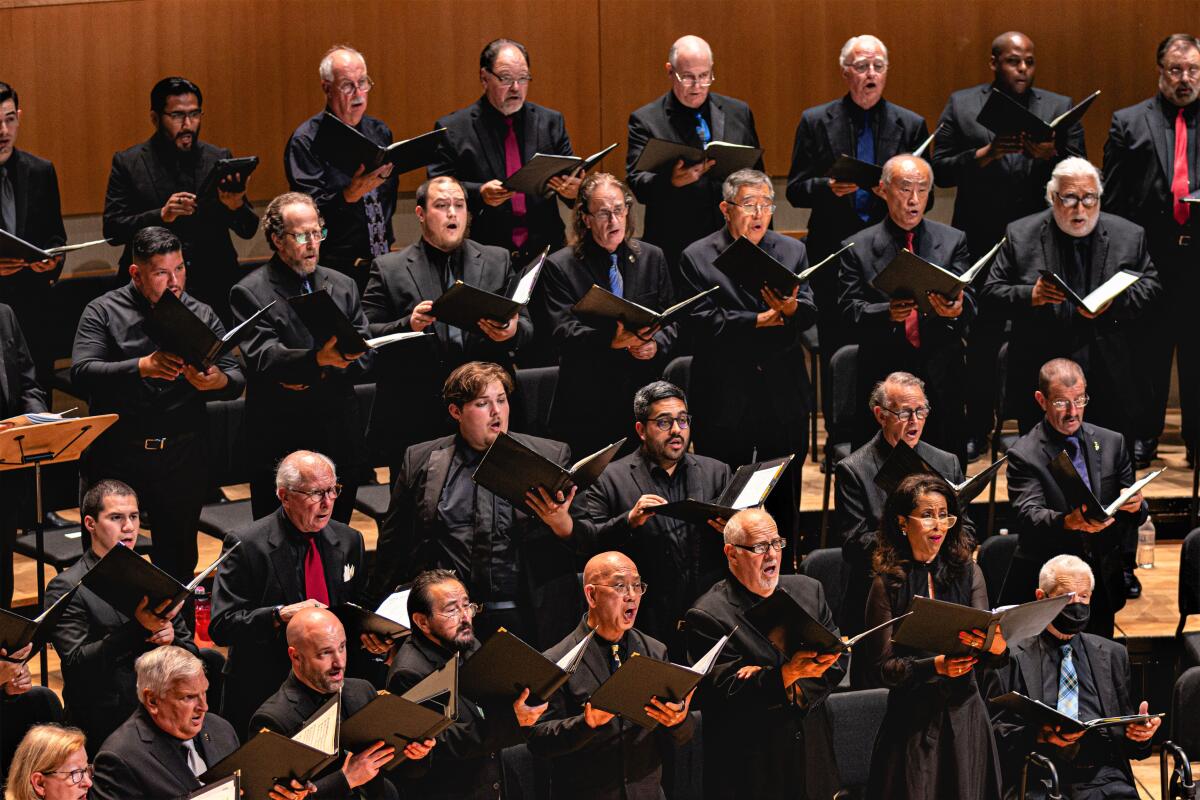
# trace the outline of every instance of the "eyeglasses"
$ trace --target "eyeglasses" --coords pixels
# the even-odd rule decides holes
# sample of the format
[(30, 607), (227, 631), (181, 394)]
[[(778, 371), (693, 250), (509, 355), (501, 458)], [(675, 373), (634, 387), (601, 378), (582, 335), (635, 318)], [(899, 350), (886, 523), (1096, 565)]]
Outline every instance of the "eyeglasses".
[(586, 212), (591, 216), (593, 216), (606, 223), (618, 219), (623, 219), (629, 211), (629, 207), (623, 204), (609, 209), (603, 209), (593, 212)]
[(882, 74), (886, 72), (888, 68), (888, 62), (881, 60), (875, 60), (871, 61), (865, 60), (845, 64), (844, 66), (852, 70), (858, 74), (865, 74), (872, 69), (878, 74)]
[(761, 542), (752, 545), (734, 544), (735, 547), (752, 553), (756, 555), (763, 555), (772, 549), (779, 552), (786, 547), (787, 540), (784, 538), (777, 538), (769, 541)]
[(664, 415), (649, 420), (649, 423), (654, 424), (661, 432), (667, 432), (671, 430), (673, 426), (677, 424), (681, 431), (689, 429), (693, 417), (687, 413), (682, 413), (675, 417)]
[(1086, 208), (1092, 208), (1099, 202), (1099, 194), (1089, 192), (1081, 196), (1072, 193), (1064, 194), (1060, 194), (1056, 192), (1055, 195), (1064, 208), (1073, 208), (1081, 203)]
[(343, 95), (349, 97), (354, 95), (357, 91), (365, 94), (371, 91), (374, 85), (374, 81), (367, 75), (355, 82), (349, 80), (338, 83), (336, 86), (337, 91)]
[(895, 416), (902, 422), (907, 422), (915, 417), (918, 420), (924, 420), (930, 412), (930, 406), (925, 406), (913, 409), (904, 408), (898, 411), (882, 406), (883, 410)]
[(1063, 411), (1072, 405), (1077, 408), (1083, 408), (1089, 403), (1090, 399), (1088, 395), (1083, 395), (1073, 400), (1067, 399), (1058, 399), (1051, 401), (1051, 404), (1056, 410)]
[(531, 75), (527, 74), (515, 77), (498, 75), (488, 68), (486, 71), (503, 87), (527, 86), (531, 83), (533, 79)]
[(918, 521), (924, 530), (929, 531), (939, 528), (949, 529), (955, 525), (958, 519), (957, 515), (945, 514), (935, 516), (922, 516), (908, 515), (908, 518)]
[(748, 201), (743, 203), (731, 203), (733, 205), (749, 215), (753, 215), (773, 213), (776, 209), (776, 204), (766, 204), (753, 201)]
[(620, 594), (624, 595), (641, 596), (648, 590), (648, 584), (643, 581), (632, 584), (628, 584), (620, 581), (614, 584), (592, 584), (590, 585), (609, 588)]
[(454, 620), (468, 617), (472, 618), (483, 610), (483, 605), (478, 603), (470, 603), (465, 606), (457, 607), (443, 611), (436, 611), (434, 613), (445, 618)]
[(90, 764), (85, 767), (67, 771), (48, 771), (41, 773), (44, 775), (63, 775), (68, 782), (73, 785), (79, 784), (83, 780), (85, 773), (89, 780), (94, 777), (94, 766)]
[(327, 238), (328, 234), (327, 228), (323, 228), (319, 231), (297, 232), (284, 232), (284, 236), (289, 236), (293, 238), (297, 244), (302, 245), (308, 244), (310, 240), (314, 243), (318, 243)]
[(292, 493), (303, 496), (311, 503), (315, 503), (320, 502), (324, 497), (334, 501), (339, 496), (343, 488), (342, 484), (335, 484), (334, 486), (323, 489), (302, 490), (298, 489), (289, 489)]
[(163, 112), (161, 115), (177, 123), (182, 123), (185, 119), (194, 122), (200, 121), (203, 115), (202, 108), (190, 111), (181, 111)]
[(1172, 80), (1180, 80), (1185, 74), (1188, 79), (1194, 80), (1200, 77), (1200, 66), (1190, 66), (1185, 68), (1177, 66), (1166, 68), (1165, 71)]
[(679, 83), (687, 87), (696, 88), (694, 87), (706, 88), (712, 85), (715, 80), (715, 74), (711, 72), (704, 73), (698, 76), (689, 74), (681, 75), (673, 70), (672, 74)]

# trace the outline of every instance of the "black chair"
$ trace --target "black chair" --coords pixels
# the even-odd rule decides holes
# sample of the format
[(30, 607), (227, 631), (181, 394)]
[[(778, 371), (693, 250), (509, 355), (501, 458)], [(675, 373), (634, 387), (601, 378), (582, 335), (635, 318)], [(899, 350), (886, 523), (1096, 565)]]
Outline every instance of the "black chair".
[(824, 704), (826, 710), (838, 789), (833, 796), (835, 800), (854, 800), (864, 798), (874, 743), (886, 710), (888, 690), (880, 688), (836, 693), (828, 695)]
[(669, 362), (663, 372), (663, 379), (673, 384), (682, 390), (686, 396), (690, 387), (690, 371), (692, 363), (692, 356), (680, 356)]
[(853, 425), (856, 416), (855, 399), (858, 345), (843, 345), (833, 356), (830, 363), (831, 419), (826, 422), (827, 436), (825, 444), (825, 469), (820, 536), (820, 546), (825, 548), (827, 541), (829, 506), (833, 474), (839, 461), (850, 454), (852, 447), (851, 440)]
[[(70, 567), (82, 557), (83, 553), (81, 528), (77, 526), (67, 528), (47, 529), (44, 533), (44, 563), (60, 572)], [(13, 552), (35, 561), (37, 560), (36, 533), (31, 531), (15, 538)], [(143, 535), (139, 534), (134, 548), (140, 555), (148, 555), (152, 548), (151, 540)]]
[(1200, 706), (1200, 667), (1192, 667), (1183, 672), (1177, 680), (1173, 688), (1171, 710), (1169, 719), (1171, 726), (1171, 741), (1193, 756), (1200, 752), (1200, 714), (1195, 713)]
[(801, 333), (801, 343), (810, 356), (811, 371), (810, 418), (810, 438), (813, 463), (818, 463), (820, 459), (817, 446), (817, 421), (818, 411), (821, 407), (820, 366), (820, 346), (817, 326), (815, 324)]
[(558, 379), (558, 366), (553, 366), (516, 369), (516, 391), (521, 399), (519, 407), (522, 415), (521, 419), (510, 419), (510, 428), (517, 431), (543, 437), (548, 436), (548, 422)]
[(202, 508), (198, 526), (201, 532), (223, 541), (227, 535), (254, 522), (250, 500), (228, 501), (219, 493), (219, 487), (234, 484), (246, 483), (250, 480), (248, 450), (244, 425), (244, 398), (207, 402), (206, 407), (209, 429), (209, 483), (218, 490), (219, 499), (208, 503)]
[(1018, 543), (1018, 537), (1014, 535), (996, 535), (988, 538), (980, 545), (977, 562), (986, 582), (989, 603), (993, 608), (999, 605), (1001, 593)]
[(846, 564), (840, 547), (815, 549), (807, 555), (799, 566), (799, 572), (820, 582), (824, 590), (826, 602), (834, 618), (839, 620), (841, 603), (845, 589), (847, 576)]
[[(1183, 633), (1189, 615), (1200, 614), (1200, 528), (1193, 530), (1185, 537), (1181, 551), (1177, 598), (1180, 615), (1175, 638), (1181, 643), (1181, 667), (1185, 669), (1200, 666), (1200, 632)], [(1200, 748), (1195, 749), (1184, 746), (1194, 754), (1200, 753)]]
[[(994, 463), (1012, 447), (1020, 437), (1020, 433), (1004, 433), (1003, 428), (1005, 420), (1016, 419), (1016, 415), (1012, 408), (1006, 391), (1009, 342), (1004, 342), (998, 351), (997, 364), (997, 384), (996, 421), (991, 437), (991, 462)], [(989, 486), (987, 536), (990, 537), (994, 531), (996, 496), (996, 481), (994, 477)]]
[(385, 484), (374, 483), (367, 485), (360, 486), (357, 492), (354, 505), (355, 509), (372, 518), (378, 527), (382, 527), (383, 521), (389, 508), (391, 496), (391, 487)]

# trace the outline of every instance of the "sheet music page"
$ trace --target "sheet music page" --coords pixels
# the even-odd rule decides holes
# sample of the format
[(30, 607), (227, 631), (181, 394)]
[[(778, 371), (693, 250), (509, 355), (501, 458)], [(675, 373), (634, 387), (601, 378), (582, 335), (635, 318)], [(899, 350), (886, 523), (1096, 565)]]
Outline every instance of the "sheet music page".
[(693, 665), (689, 669), (701, 675), (706, 675), (712, 667), (712, 665), (729, 639), (729, 634), (721, 637), (707, 653)]
[(1159, 470), (1155, 470), (1122, 491), (1118, 497), (1104, 510), (1110, 517), (1135, 494), (1145, 486), (1159, 476), (1166, 469), (1164, 468)]
[(188, 795), (189, 800), (240, 800), (240, 792), (235, 775), (202, 789), (195, 793)]
[(778, 465), (771, 468), (765, 468), (754, 473), (731, 505), (735, 509), (743, 509), (759, 505), (771, 484), (785, 465)]
[(408, 600), (411, 590), (406, 589), (392, 594), (375, 610), (377, 614), (411, 629), (412, 628), (407, 609)]
[(339, 694), (338, 701), (332, 704), (291, 738), (295, 741), (307, 745), (327, 755), (332, 755), (338, 752), (338, 739), (341, 701)]
[(1089, 312), (1094, 314), (1102, 305), (1116, 297), (1140, 279), (1141, 275), (1125, 270), (1121, 270), (1083, 299), (1083, 304)]
[(544, 257), (535, 266), (528, 270), (518, 283), (512, 297), (514, 302), (524, 305), (528, 303), (535, 283), (544, 263)]
[(574, 647), (570, 650), (557, 662), (557, 666), (564, 671), (569, 671), (576, 661), (580, 653), (588, 644), (592, 638), (594, 631), (586, 636)]

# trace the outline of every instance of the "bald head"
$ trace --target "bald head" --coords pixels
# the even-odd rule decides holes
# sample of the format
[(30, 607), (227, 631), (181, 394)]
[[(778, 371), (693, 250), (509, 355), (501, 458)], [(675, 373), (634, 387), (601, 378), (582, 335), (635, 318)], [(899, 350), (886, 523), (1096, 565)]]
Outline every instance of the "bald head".
[(711, 47), (704, 39), (694, 35), (685, 35), (674, 42), (669, 50), (668, 61), (671, 66), (678, 67), (678, 61), (679, 57), (705, 59), (711, 67), (713, 60), (713, 55)]
[(898, 155), (889, 159), (883, 166), (881, 186), (883, 196), (887, 204), (889, 216), (898, 227), (905, 231), (912, 231), (923, 219), (933, 180), (931, 166), (922, 158), (911, 155)]
[(287, 626), (286, 631), (287, 644), (291, 647), (298, 647), (308, 643), (315, 638), (333, 631), (340, 631), (344, 636), (344, 631), (341, 621), (331, 612), (325, 608), (312, 607), (303, 609), (292, 617)]
[(332, 612), (322, 608), (305, 608), (293, 616), (287, 626), (288, 653), (294, 674), (304, 684), (322, 694), (331, 694), (341, 689), (345, 679), (346, 653), (346, 638), (342, 623)]
[(636, 566), (633, 561), (623, 554), (615, 550), (598, 554), (590, 559), (585, 565), (583, 575), (585, 584), (606, 583), (612, 575), (621, 572), (636, 572)]
[(642, 594), (642, 582), (635, 563), (622, 553), (611, 551), (596, 555), (587, 562), (584, 569), (584, 593), (588, 608), (588, 625), (595, 630), (599, 637), (609, 642), (618, 642), (627, 630), (634, 626)]
[[(784, 541), (779, 535), (776, 523), (771, 515), (760, 507), (739, 511), (730, 518), (724, 529), (724, 549), (731, 575), (749, 591), (763, 597), (769, 596), (775, 589), (778, 583), (782, 548)], [(760, 545), (764, 552), (758, 554), (751, 549)]]
[(761, 508), (750, 508), (739, 511), (730, 518), (724, 529), (724, 541), (729, 544), (745, 544), (748, 532), (755, 530), (768, 528), (775, 529), (776, 524), (772, 516), (765, 510)]
[(1033, 48), (1033, 41), (1026, 35), (1020, 32), (1014, 31), (1007, 31), (994, 38), (991, 45), (991, 52), (992, 56), (999, 56), (1010, 46), (1026, 47)]
[(712, 49), (706, 41), (694, 35), (686, 35), (676, 40), (670, 48), (666, 69), (673, 93), (681, 105), (691, 109), (699, 109), (707, 100), (714, 73)]
[(1034, 42), (1022, 32), (1008, 31), (997, 36), (992, 43), (989, 65), (995, 75), (996, 83), (1008, 94), (1015, 97), (1021, 96), (1033, 86), (1035, 70)]

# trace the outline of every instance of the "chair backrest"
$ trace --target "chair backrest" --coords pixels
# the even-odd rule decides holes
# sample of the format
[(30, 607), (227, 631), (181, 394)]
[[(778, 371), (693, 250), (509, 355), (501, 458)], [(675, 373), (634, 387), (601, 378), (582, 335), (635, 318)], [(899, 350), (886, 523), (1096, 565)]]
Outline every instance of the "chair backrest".
[(830, 694), (825, 701), (838, 784), (841, 790), (853, 790), (865, 787), (869, 771), (874, 742), (886, 710), (888, 690), (880, 688), (836, 693)]
[(208, 449), (210, 486), (216, 487), (249, 482), (248, 451), (244, 423), (244, 397), (231, 400), (209, 401), (206, 405), (209, 433)]
[(830, 364), (830, 389), (832, 401), (828, 426), (829, 438), (826, 445), (827, 449), (834, 443), (849, 441), (854, 421), (858, 415), (855, 406), (856, 397), (858, 345), (843, 345), (833, 354)]
[(982, 541), (976, 561), (985, 579), (989, 602), (993, 608), (1000, 604), (999, 598), (1018, 543), (1018, 537), (1014, 535), (994, 535)]
[(1180, 612), (1179, 626), (1181, 631), (1189, 614), (1200, 614), (1200, 527), (1193, 530), (1185, 537), (1181, 552), (1178, 585), (1178, 605)]
[(692, 363), (692, 356), (679, 356), (668, 363), (663, 373), (663, 379), (682, 389), (685, 395), (689, 392), (690, 380), (690, 371)]
[(548, 422), (558, 379), (558, 366), (553, 366), (517, 369), (515, 374), (516, 390), (519, 396), (522, 419), (510, 421), (510, 426), (513, 430), (539, 436), (548, 436)]
[(1172, 703), (1170, 717), (1172, 741), (1183, 749), (1188, 755), (1189, 759), (1195, 760), (1200, 752), (1200, 717), (1195, 710), (1200, 707), (1200, 665), (1188, 669), (1180, 675), (1175, 684), (1172, 695)]
[(846, 584), (848, 573), (840, 547), (817, 549), (808, 554), (800, 565), (799, 572), (820, 582), (824, 589), (827, 604), (835, 619), (840, 619), (840, 607)]

